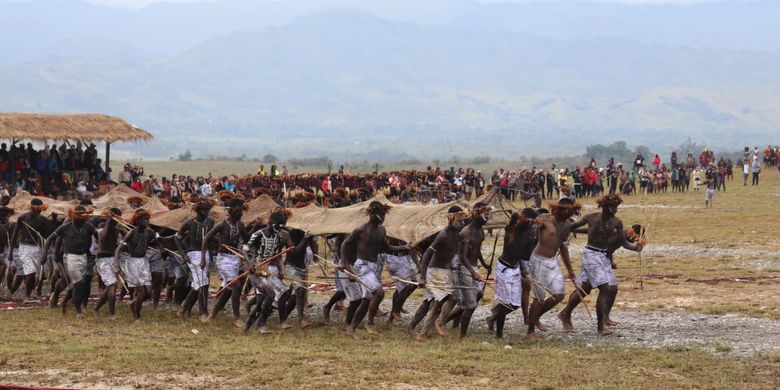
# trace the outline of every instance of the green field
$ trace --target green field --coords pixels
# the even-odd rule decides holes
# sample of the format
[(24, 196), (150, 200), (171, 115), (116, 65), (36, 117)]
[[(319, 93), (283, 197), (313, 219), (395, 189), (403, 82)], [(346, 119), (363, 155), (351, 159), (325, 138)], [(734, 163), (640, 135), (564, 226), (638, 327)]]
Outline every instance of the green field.
[[(767, 177), (760, 188), (729, 183), (728, 192), (715, 194), (715, 209), (703, 210), (703, 192), (629, 197), (618, 215), (627, 223), (649, 224), (649, 245), (643, 254), (642, 268), (634, 252), (619, 251), (616, 256), (620, 289), (615, 309), (617, 318), (667, 313), (688, 322), (691, 318), (760, 319), (765, 329), (722, 328), (722, 336), (707, 340), (706, 347), (681, 342), (670, 345), (641, 348), (625, 337), (595, 342), (592, 329), (579, 327), (579, 332), (568, 339), (554, 329), (540, 343), (527, 343), (522, 339), (523, 331), (516, 323), (508, 327), (506, 340), (497, 342), (480, 327), (484, 318), (475, 314), (470, 340), (460, 345), (456, 339), (433, 339), (427, 343), (416, 342), (399, 327), (383, 329), (383, 334), (372, 339), (361, 331), (359, 341), (344, 336), (342, 326), (323, 326), (317, 312), (328, 294), (311, 293), (313, 327), (303, 330), (295, 328), (263, 337), (253, 332), (243, 336), (225, 314), (206, 326), (194, 319), (182, 322), (171, 311), (144, 309), (142, 323), (132, 324), (126, 304), (119, 304), (119, 319), (61, 317), (58, 310), (44, 309), (1, 311), (0, 383), (98, 388), (321, 388), (328, 385), (343, 388), (441, 389), (458, 388), (671, 388), (776, 389), (780, 372), (780, 355), (776, 345), (751, 352), (738, 354), (729, 336), (750, 331), (752, 342), (772, 342), (780, 338), (780, 265), (777, 204), (780, 193), (775, 177)], [(411, 312), (419, 300), (418, 292), (407, 305)], [(640, 324), (623, 323), (627, 332)], [(593, 199), (582, 200), (592, 211)], [(573, 246), (582, 245), (585, 237), (577, 238)], [(639, 277), (647, 274), (641, 290)], [(573, 259), (580, 255), (574, 248)]]

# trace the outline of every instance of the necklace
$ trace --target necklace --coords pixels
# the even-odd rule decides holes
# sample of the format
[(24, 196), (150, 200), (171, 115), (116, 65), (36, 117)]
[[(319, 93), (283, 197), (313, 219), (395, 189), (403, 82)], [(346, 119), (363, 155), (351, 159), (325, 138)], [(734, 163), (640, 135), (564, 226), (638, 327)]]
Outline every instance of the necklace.
[(231, 245), (234, 244), (238, 245), (239, 232), (238, 223), (235, 224), (235, 225), (230, 222), (230, 219), (225, 220), (229, 226), (229, 241)]
[(608, 222), (610, 221), (605, 221), (601, 220), (599, 225), (597, 233), (597, 237), (599, 242), (602, 243), (606, 242), (608, 238), (609, 234), (609, 229)]

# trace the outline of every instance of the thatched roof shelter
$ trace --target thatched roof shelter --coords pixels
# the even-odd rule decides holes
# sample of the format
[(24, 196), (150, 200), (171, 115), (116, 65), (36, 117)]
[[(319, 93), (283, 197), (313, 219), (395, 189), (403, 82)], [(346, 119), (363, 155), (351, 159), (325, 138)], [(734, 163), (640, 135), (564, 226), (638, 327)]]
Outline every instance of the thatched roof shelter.
[(0, 138), (40, 141), (57, 140), (78, 140), (84, 142), (102, 141), (108, 143), (113, 143), (119, 141), (126, 141), (147, 140), (153, 138), (152, 134), (133, 125), (118, 117), (100, 114), (46, 114), (24, 113), (0, 113)]
[(47, 114), (25, 113), (0, 113), (0, 139), (8, 139), (29, 140), (43, 142), (54, 140), (59, 141), (106, 142), (105, 172), (109, 172), (110, 146), (113, 142), (124, 141), (148, 140), (153, 138), (152, 134), (133, 125), (121, 118), (102, 114)]

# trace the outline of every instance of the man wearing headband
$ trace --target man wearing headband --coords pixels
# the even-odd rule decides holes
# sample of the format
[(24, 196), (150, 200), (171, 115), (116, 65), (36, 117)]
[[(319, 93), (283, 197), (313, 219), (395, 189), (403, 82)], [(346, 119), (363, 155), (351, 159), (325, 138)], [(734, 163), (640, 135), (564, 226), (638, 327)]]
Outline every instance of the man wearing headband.
[[(571, 314), (576, 307), (582, 300), (582, 295), (575, 293), (571, 294), (565, 308), (558, 315), (562, 321), (565, 331), (574, 331), (575, 329), (570, 319)], [(614, 258), (614, 252), (623, 246), (622, 242), (617, 231), (613, 231), (609, 239), (607, 246), (607, 257), (610, 262), (612, 270), (617, 268)], [(625, 230), (624, 234), (629, 243), (644, 242), (644, 234), (642, 225), (634, 224), (630, 228)], [(610, 301), (608, 305), (604, 320), (604, 325), (609, 326), (617, 326), (621, 324), (611, 320), (610, 313), (616, 297), (617, 290), (614, 295), (610, 297)], [(577, 277), (577, 283), (580, 284), (585, 294), (589, 294), (592, 288), (584, 279), (579, 279), (584, 276), (581, 272)], [(580, 227), (573, 232), (588, 234), (588, 228), (586, 227)]]
[(115, 260), (115, 253), (118, 245), (120, 233), (118, 227), (117, 219), (121, 217), (121, 211), (115, 207), (105, 212), (105, 222), (98, 234), (98, 244), (96, 264), (99, 275), (104, 285), (103, 294), (95, 305), (94, 312), (97, 315), (102, 305), (108, 302), (108, 311), (113, 320), (115, 317), (115, 307), (117, 283), (117, 274), (119, 269), (119, 265)]
[[(45, 242), (41, 262), (45, 263), (47, 254), (51, 245), (56, 242), (55, 253), (63, 253), (61, 269), (72, 295), (78, 318), (82, 316), (82, 309), (86, 301), (84, 296), (87, 292), (86, 286), (87, 258), (93, 239), (98, 240), (97, 229), (87, 222), (91, 215), (91, 210), (80, 205), (69, 211), (68, 216), (69, 220), (54, 231)], [(63, 302), (61, 306), (62, 313), (66, 313), (67, 303)]]
[(290, 286), (289, 290), (285, 292), (280, 300), (279, 310), (280, 312), (280, 328), (285, 330), (293, 326), (286, 321), (293, 309), (297, 308), (298, 322), (300, 328), (306, 328), (312, 324), (304, 317), (304, 311), (308, 296), (306, 281), (308, 277), (308, 270), (307, 253), (310, 251), (313, 244), (314, 236), (308, 235), (303, 231), (299, 229), (291, 229), (289, 235), (294, 249), (285, 256), (284, 266), (285, 270), (285, 276), (290, 278)]
[[(604, 336), (614, 333), (604, 328), (617, 293), (617, 280), (614, 274), (609, 256), (610, 238), (613, 234), (617, 234), (617, 243), (629, 250), (640, 252), (643, 248), (642, 242), (634, 243), (629, 242), (623, 230), (623, 223), (616, 215), (619, 206), (622, 202), (620, 196), (615, 194), (602, 197), (596, 202), (601, 211), (588, 214), (573, 224), (572, 229), (576, 229), (587, 225), (588, 240), (582, 255), (582, 269), (576, 280), (577, 286), (582, 289), (584, 293), (588, 294), (592, 288), (598, 288), (599, 294), (596, 304), (597, 320), (597, 328), (599, 335)], [(570, 298), (569, 305), (558, 315), (567, 331), (574, 331), (571, 321), (571, 311), (579, 301), (575, 302)], [(581, 298), (580, 291), (573, 292)]]
[[(288, 253), (294, 246), (285, 227), (291, 211), (284, 209), (279, 209), (270, 214), (268, 225), (252, 234), (246, 245), (242, 248), (250, 262), (250, 280), (257, 293), (256, 304), (249, 316), (244, 326), (244, 331), (248, 331), (257, 319), (258, 333), (265, 334), (271, 333), (267, 325), (267, 321), (272, 311), (274, 303), (281, 309), (280, 299), (289, 288), (281, 281), (284, 277), (284, 269), (282, 265), (282, 251), (286, 246)], [(265, 264), (258, 268), (258, 262)]]
[[(131, 218), (130, 223), (135, 227), (127, 233), (122, 242), (118, 245), (114, 256), (115, 263), (120, 263), (122, 270), (125, 275), (125, 281), (127, 289), (133, 289), (133, 299), (131, 306), (133, 318), (136, 322), (140, 321), (140, 315), (143, 302), (152, 295), (151, 289), (152, 281), (149, 261), (147, 254), (151, 245), (158, 244), (159, 235), (149, 227), (150, 214), (145, 209), (137, 209)], [(124, 250), (126, 255), (120, 262), (120, 256)]]
[(491, 207), (479, 201), (473, 206), (472, 215), (469, 223), (458, 233), (458, 249), (457, 258), (453, 261), (455, 265), (454, 274), (454, 285), (466, 287), (455, 290), (458, 297), (458, 307), (448, 315), (450, 319), (458, 318), (457, 322), (460, 328), (460, 341), (464, 342), (467, 337), (467, 332), (470, 321), (479, 301), (482, 297), (482, 287), (484, 282), (479, 272), (479, 265), (488, 268), (481, 251), (481, 247), (484, 240), (483, 226), (487, 223), (491, 212)]
[[(40, 214), (48, 208), (39, 198), (33, 198), (29, 207), (30, 211), (19, 217), (10, 238), (9, 259), (13, 259), (16, 263), (16, 274), (12, 286), (9, 286), (11, 295), (21, 286), (23, 280), (25, 284), (25, 295), (27, 300), (31, 300), (31, 296), (36, 284), (36, 273), (40, 272), (41, 250), (48, 232), (46, 228), (47, 221), (45, 217)], [(18, 255), (14, 258), (14, 244), (19, 240)]]
[[(529, 263), (529, 274), (533, 286), (534, 300), (529, 309), (528, 328), (526, 338), (530, 341), (537, 341), (538, 337), (535, 332), (537, 327), (542, 331), (547, 331), (540, 321), (542, 315), (556, 306), (564, 298), (565, 290), (563, 277), (558, 260), (559, 253), (567, 269), (570, 278), (574, 281), (574, 273), (569, 256), (567, 240), (571, 231), (571, 224), (570, 219), (582, 207), (569, 198), (561, 198), (557, 204), (551, 204), (551, 214), (543, 214), (536, 218), (538, 242), (531, 256)], [(545, 297), (548, 292), (551, 297)]]
[(368, 314), (367, 322), (365, 326), (367, 333), (373, 335), (378, 334), (374, 325), (374, 320), (380, 304), (384, 297), (384, 291), (380, 282), (378, 258), (379, 253), (403, 251), (411, 249), (408, 245), (398, 246), (389, 245), (385, 229), (382, 225), (388, 212), (392, 208), (377, 201), (372, 201), (367, 208), (366, 212), (369, 217), (369, 221), (355, 230), (347, 237), (342, 245), (342, 259), (346, 257), (345, 249), (354, 245), (357, 250), (357, 258), (354, 263), (354, 267), (348, 261), (341, 263), (346, 272), (358, 276), (362, 289), (362, 301), (357, 309), (350, 325), (346, 331), (349, 336), (356, 338), (355, 330), (364, 317)]
[(453, 289), (449, 288), (452, 284), (452, 261), (456, 258), (458, 247), (458, 234), (468, 221), (468, 217), (459, 206), (451, 206), (448, 210), (448, 218), (449, 222), (446, 228), (439, 232), (434, 240), (424, 253), (421, 262), (420, 279), (419, 286), (424, 289), (426, 301), (430, 305), (431, 301), (435, 302), (433, 307), (421, 330), (416, 337), (418, 341), (426, 341), (434, 327), (439, 335), (443, 337), (449, 336), (444, 323), (454, 303), (451, 298)]
[(487, 318), (488, 328), (492, 332), (495, 324), (496, 328), (495, 332), (496, 338), (502, 338), (504, 325), (507, 314), (521, 307), (525, 323), (528, 323), (528, 301), (530, 290), (530, 283), (527, 277), (529, 260), (532, 252), (537, 243), (536, 231), (532, 228), (534, 219), (539, 215), (534, 209), (526, 208), (520, 213), (514, 212), (505, 228), (504, 243), (502, 253), (495, 266), (495, 299), (497, 303), (492, 311), (493, 315)]
[[(201, 256), (205, 258), (207, 250), (207, 243), (218, 235), (220, 245), (216, 259), (216, 267), (221, 280), (221, 287), (225, 289), (217, 299), (209, 317), (209, 321), (214, 319), (218, 313), (222, 311), (229, 299), (231, 302), (234, 322), (237, 327), (241, 327), (243, 323), (240, 318), (240, 304), (241, 290), (244, 284), (243, 279), (234, 281), (238, 276), (241, 266), (241, 258), (234, 252), (249, 240), (249, 235), (241, 219), (246, 206), (242, 200), (234, 197), (225, 201), (225, 206), (228, 210), (228, 218), (217, 224), (207, 233), (205, 239), (201, 245)], [(232, 282), (231, 286), (225, 287)]]
[(189, 316), (196, 301), (199, 307), (199, 318), (201, 322), (208, 322), (208, 312), (209, 262), (206, 256), (202, 256), (202, 247), (207, 232), (211, 230), (214, 225), (214, 220), (208, 216), (213, 204), (209, 199), (203, 198), (194, 200), (192, 207), (196, 214), (195, 218), (190, 219), (182, 225), (176, 235), (176, 242), (181, 257), (187, 264), (190, 272), (191, 289), (177, 315), (182, 318)]

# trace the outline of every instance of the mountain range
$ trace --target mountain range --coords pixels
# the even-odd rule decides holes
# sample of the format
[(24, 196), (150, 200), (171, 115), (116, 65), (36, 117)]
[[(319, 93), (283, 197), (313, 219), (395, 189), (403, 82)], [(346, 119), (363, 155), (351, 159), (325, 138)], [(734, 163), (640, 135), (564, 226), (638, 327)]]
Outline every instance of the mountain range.
[(643, 6), (585, 2), (486, 3), (466, 0), (400, 1), (280, 1), (226, 0), (202, 3), (159, 3), (137, 10), (98, 6), (74, 0), (49, 0), (0, 4), (0, 50), (0, 105), (3, 111), (40, 112), (99, 112), (118, 115), (155, 134), (155, 140), (146, 145), (126, 145), (121, 148), (150, 157), (169, 157), (190, 148), (195, 156), (230, 155), (301, 157), (324, 155), (343, 161), (379, 161), (411, 157), (556, 155), (580, 153), (590, 144), (623, 140), (665, 152), (689, 138), (719, 149), (774, 142), (780, 118), (780, 29), (770, 16), (780, 14), (780, 1), (727, 1), (689, 5)]

